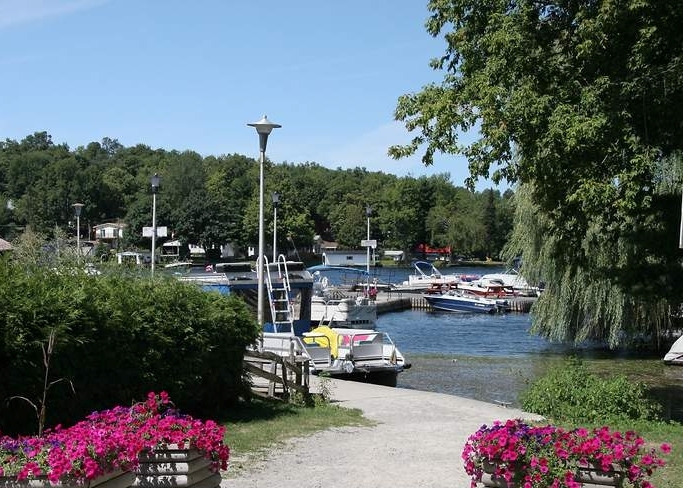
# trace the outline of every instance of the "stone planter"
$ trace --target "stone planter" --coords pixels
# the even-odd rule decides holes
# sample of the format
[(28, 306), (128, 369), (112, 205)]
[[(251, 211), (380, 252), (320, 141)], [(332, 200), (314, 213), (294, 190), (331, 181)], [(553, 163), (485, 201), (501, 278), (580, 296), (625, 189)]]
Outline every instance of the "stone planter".
[(131, 472), (118, 470), (102, 476), (83, 484), (79, 484), (74, 481), (70, 481), (66, 480), (53, 484), (49, 482), (46, 476), (42, 476), (37, 478), (18, 481), (13, 477), (0, 477), (0, 488), (98, 488), (128, 488), (132, 486), (135, 480), (135, 474)]
[[(601, 468), (594, 465), (586, 465), (577, 467), (577, 473), (576, 480), (580, 482), (583, 488), (589, 488), (622, 487), (625, 479), (624, 473), (616, 467), (612, 470), (604, 472)], [(490, 488), (517, 488), (520, 486), (515, 483), (508, 484), (504, 478), (495, 474), (496, 467), (495, 463), (484, 460), (483, 465), (483, 472), (480, 486)]]
[(99, 477), (84, 484), (79, 484), (74, 481), (61, 481), (56, 484), (51, 484), (45, 476), (19, 481), (12, 477), (0, 477), (0, 488), (130, 488), (134, 487), (149, 488), (218, 488), (221, 481), (220, 473), (211, 470), (211, 461), (206, 458), (196, 449), (179, 449), (177, 445), (171, 445), (166, 448), (139, 455), (139, 465), (134, 471), (123, 471), (119, 470)]
[(144, 453), (139, 456), (139, 465), (135, 472), (133, 487), (154, 488), (167, 488), (171, 487), (190, 488), (216, 488), (220, 485), (221, 477), (219, 473), (211, 470), (211, 461), (206, 458), (196, 449), (180, 449), (175, 445), (170, 445), (166, 448), (158, 449), (149, 453)]

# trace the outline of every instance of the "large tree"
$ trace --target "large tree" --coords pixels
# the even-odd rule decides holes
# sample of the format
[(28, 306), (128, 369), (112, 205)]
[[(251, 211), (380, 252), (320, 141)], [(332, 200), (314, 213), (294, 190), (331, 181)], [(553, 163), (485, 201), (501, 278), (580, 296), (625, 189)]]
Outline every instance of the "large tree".
[[(548, 242), (541, 256), (561, 275), (563, 291), (552, 290), (544, 300), (554, 301), (556, 325), (544, 324), (567, 333), (550, 335), (564, 339), (607, 338), (615, 346), (622, 336), (614, 330), (636, 333), (653, 330), (667, 319), (666, 307), (652, 322), (638, 310), (652, 311), (660, 295), (675, 303), (682, 298), (675, 284), (681, 268), (673, 265), (681, 256), (666, 250), (676, 247), (676, 233), (670, 226), (662, 229), (656, 218), (667, 204), (670, 212), (677, 212), (675, 201), (655, 191), (662, 161), (682, 148), (683, 128), (679, 112), (683, 99), (683, 3), (654, 0), (568, 0), (562, 1), (506, 0), (431, 0), (427, 31), (446, 40), (445, 54), (431, 62), (433, 68), (444, 71), (443, 82), (399, 98), (395, 116), (418, 134), (408, 145), (391, 147), (390, 154), (399, 158), (424, 149), (423, 162), (430, 165), (436, 152), (464, 154), (469, 160), (470, 186), (480, 177), (523, 183)], [(607, 300), (612, 286), (626, 297), (620, 315), (598, 313), (577, 294), (565, 291), (580, 279), (603, 283), (602, 295)], [(633, 280), (633, 268), (658, 276), (656, 288)], [(478, 130), (480, 136), (471, 144), (460, 143), (461, 133)], [(651, 243), (650, 235), (662, 236), (659, 242)], [(593, 327), (581, 327), (587, 319)], [(526, 260), (540, 257), (532, 252)]]

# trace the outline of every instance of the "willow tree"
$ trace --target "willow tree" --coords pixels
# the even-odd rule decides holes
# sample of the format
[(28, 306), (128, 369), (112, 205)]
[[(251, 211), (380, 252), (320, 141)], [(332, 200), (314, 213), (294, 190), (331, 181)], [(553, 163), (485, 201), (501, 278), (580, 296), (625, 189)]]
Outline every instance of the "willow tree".
[[(394, 116), (417, 134), (408, 145), (389, 148), (396, 159), (422, 151), (424, 164), (431, 164), (437, 153), (463, 154), (469, 159), (470, 187), (481, 176), (521, 184), (533, 209), (538, 252), (525, 247), (523, 254), (528, 269), (544, 268), (548, 291), (539, 305), (549, 311), (542, 321), (536, 316), (536, 329), (551, 337), (576, 340), (607, 339), (613, 346), (627, 335), (656, 330), (667, 323), (667, 307), (657, 303), (680, 303), (681, 255), (677, 248), (677, 234), (668, 217), (678, 214), (676, 199), (656, 189), (663, 162), (680, 150), (683, 143), (683, 126), (678, 112), (683, 100), (683, 3), (652, 0), (571, 0), (560, 1), (516, 0), (431, 0), (426, 30), (447, 43), (444, 55), (431, 61), (431, 67), (444, 72), (443, 81), (399, 98)], [(460, 143), (461, 133), (479, 131), (474, 143)]]

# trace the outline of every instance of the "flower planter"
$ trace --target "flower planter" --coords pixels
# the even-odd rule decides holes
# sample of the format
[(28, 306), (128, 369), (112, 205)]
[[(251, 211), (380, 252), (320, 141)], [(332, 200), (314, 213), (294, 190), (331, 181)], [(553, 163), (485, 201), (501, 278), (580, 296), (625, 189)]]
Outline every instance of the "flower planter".
[(163, 487), (200, 488), (215, 488), (220, 485), (221, 477), (219, 473), (211, 469), (211, 461), (205, 457), (197, 449), (183, 449), (174, 444), (165, 448), (143, 453), (139, 457), (139, 465), (135, 470), (135, 480), (132, 486), (137, 487), (159, 488)]
[[(600, 467), (593, 465), (581, 465), (577, 469), (576, 481), (580, 482), (583, 488), (603, 488), (611, 486), (616, 487), (622, 487), (625, 477), (623, 471), (616, 469), (608, 471), (603, 471)], [(480, 483), (481, 487), (492, 488), (519, 488), (518, 484), (513, 482), (509, 483), (501, 476), (496, 475), (497, 463), (486, 460), (482, 461), (483, 472)]]
[(598, 488), (606, 486), (622, 487), (625, 477), (623, 471), (619, 469), (613, 469), (609, 471), (604, 471), (599, 467), (593, 465), (583, 466), (580, 465), (577, 470), (577, 475), (576, 479), (580, 482), (584, 488)]
[(42, 476), (35, 478), (17, 481), (15, 477), (0, 477), (0, 488), (99, 488), (128, 488), (132, 486), (136, 477), (134, 473), (126, 471), (118, 470), (92, 480), (84, 484), (80, 484), (73, 480), (64, 480), (54, 484), (49, 481), (46, 476)]

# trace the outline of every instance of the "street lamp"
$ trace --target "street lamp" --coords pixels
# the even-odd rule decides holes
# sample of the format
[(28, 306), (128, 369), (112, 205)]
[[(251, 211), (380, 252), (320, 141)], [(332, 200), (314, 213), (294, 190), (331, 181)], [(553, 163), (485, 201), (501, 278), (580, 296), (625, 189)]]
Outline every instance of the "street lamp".
[(368, 244), (366, 247), (366, 260), (367, 282), (367, 288), (366, 292), (369, 293), (370, 269), (370, 242), (369, 244), (370, 238), (370, 218), (372, 214), (372, 208), (368, 205), (366, 205), (367, 229), (367, 236)]
[(157, 230), (156, 223), (156, 195), (159, 189), (161, 177), (156, 172), (151, 178), (151, 188), (153, 197), (152, 214), (152, 238), (151, 261), (151, 274), (154, 275), (155, 263), (155, 251)]
[(77, 222), (77, 256), (79, 260), (81, 253), (80, 242), (80, 217), (82, 209), (85, 205), (81, 203), (75, 203), (71, 205), (74, 207), (74, 211)]
[(277, 258), (277, 210), (279, 202), (280, 196), (277, 192), (272, 192), (272, 199), (274, 215), (273, 226), (273, 262), (276, 262)]
[(263, 261), (264, 255), (264, 174), (265, 155), (268, 137), (274, 128), (280, 128), (281, 125), (273, 123), (264, 115), (262, 119), (254, 123), (248, 123), (247, 125), (255, 128), (259, 136), (260, 152), (259, 200), (259, 236), (257, 266), (258, 292), (257, 299), (257, 321), (263, 331), (264, 319), (263, 301), (264, 295), (263, 285), (264, 283), (264, 265)]

